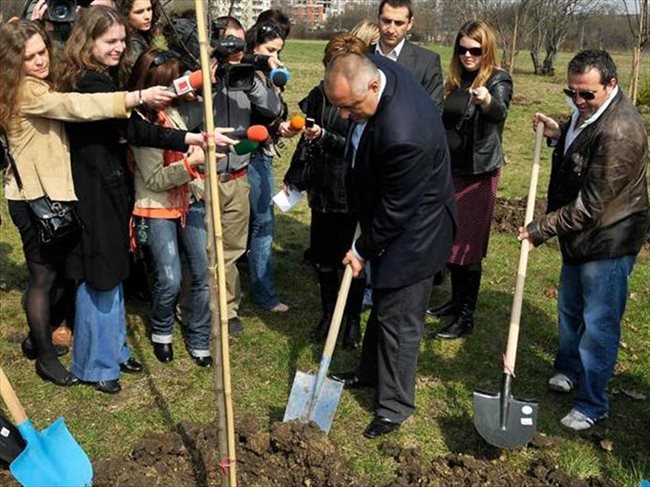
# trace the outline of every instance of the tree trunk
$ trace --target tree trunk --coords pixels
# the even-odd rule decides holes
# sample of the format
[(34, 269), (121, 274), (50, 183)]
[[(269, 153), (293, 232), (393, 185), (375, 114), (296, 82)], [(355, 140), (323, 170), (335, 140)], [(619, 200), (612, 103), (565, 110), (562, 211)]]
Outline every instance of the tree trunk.
[(632, 102), (632, 103), (636, 104), (638, 93), (638, 86), (640, 66), (641, 50), (639, 46), (634, 46), (633, 51), (632, 72), (628, 92), (628, 96)]
[(517, 41), (519, 21), (519, 12), (515, 16), (512, 37), (511, 47), (509, 63), (509, 72), (513, 73), (515, 68), (515, 64), (517, 52)]

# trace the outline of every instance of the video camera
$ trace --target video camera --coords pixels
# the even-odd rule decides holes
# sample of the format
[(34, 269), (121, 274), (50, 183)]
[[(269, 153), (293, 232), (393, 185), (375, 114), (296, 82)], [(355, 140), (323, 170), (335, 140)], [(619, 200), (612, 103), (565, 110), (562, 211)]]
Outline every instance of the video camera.
[(55, 23), (72, 23), (76, 20), (77, 14), (76, 16), (77, 7), (88, 7), (92, 0), (47, 0), (47, 8), (45, 20)]
[[(255, 66), (249, 63), (232, 64), (227, 61), (230, 56), (245, 51), (246, 44), (244, 40), (231, 35), (224, 36), (226, 22), (212, 22), (209, 42), (213, 50), (213, 55), (218, 61), (217, 78), (233, 91), (243, 91), (250, 90), (253, 85)], [(198, 60), (200, 56), (196, 21), (190, 18), (182, 17), (172, 18), (165, 32), (170, 50), (176, 52), (187, 67), (192, 71), (200, 68)]]

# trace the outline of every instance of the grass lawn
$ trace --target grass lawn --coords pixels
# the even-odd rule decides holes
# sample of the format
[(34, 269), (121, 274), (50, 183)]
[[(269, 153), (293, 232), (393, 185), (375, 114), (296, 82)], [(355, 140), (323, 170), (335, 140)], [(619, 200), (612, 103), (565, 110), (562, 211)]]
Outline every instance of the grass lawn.
[[(548, 392), (546, 386), (557, 341), (555, 299), (561, 258), (554, 243), (535, 250), (530, 254), (514, 393), (539, 400), (539, 431), (563, 439), (557, 447), (546, 450), (526, 449), (501, 453), (500, 458), (521, 469), (535, 457), (550, 456), (567, 474), (579, 477), (598, 476), (626, 486), (638, 485), (640, 479), (650, 477), (650, 401), (650, 270), (648, 253), (640, 257), (630, 281), (630, 296), (622, 327), (623, 336), (616, 373), (611, 384), (611, 419), (594, 434), (581, 437), (562, 432), (558, 420), (570, 409), (570, 398)], [(196, 367), (184, 353), (179, 331), (175, 338), (177, 360), (165, 366), (154, 358), (146, 333), (148, 305), (136, 302), (128, 307), (129, 337), (136, 358), (146, 364), (146, 374), (122, 376), (123, 391), (114, 397), (98, 393), (89, 387), (59, 388), (36, 377), (33, 363), (22, 357), (19, 345), (28, 327), (20, 304), (27, 276), (19, 238), (2, 200), (0, 207), (3, 222), (0, 232), (0, 356), (4, 368), (22, 400), (28, 415), (40, 429), (63, 415), (75, 437), (94, 459), (128, 452), (145, 431), (165, 431), (181, 420), (208, 422), (215, 418), (212, 372)], [(418, 446), (427, 458), (451, 452), (485, 457), (488, 448), (472, 431), (472, 391), (477, 388), (498, 391), (519, 251), (515, 235), (493, 234), (487, 260), (474, 333), (466, 339), (452, 342), (422, 341), (417, 392), (418, 410), (395, 437), (403, 446)], [(252, 415), (271, 423), (282, 419), (295, 370), (315, 370), (322, 349), (309, 343), (309, 331), (319, 317), (319, 301), (314, 273), (301, 260), (308, 241), (309, 212), (305, 202), (288, 214), (277, 214), (275, 249), (276, 282), (283, 301), (291, 306), (291, 312), (282, 315), (257, 311), (245, 296), (241, 311), (246, 333), (231, 342), (232, 378), (236, 417)], [(501, 172), (500, 197), (517, 198), (527, 195), (533, 138), (530, 119), (535, 111), (561, 116), (569, 114), (561, 90), (565, 86), (564, 69), (571, 54), (562, 53), (557, 61), (558, 75), (553, 78), (536, 78), (524, 52), (514, 73), (515, 93), (504, 135), (507, 163)], [(380, 484), (391, 480), (393, 461), (379, 451), (379, 442), (365, 440), (360, 433), (371, 418), (372, 396), (368, 392), (343, 393), (330, 437), (349, 455), (360, 473)], [(293, 74), (286, 93), (291, 115), (298, 112), (296, 103), (321, 79), (323, 42), (290, 41), (283, 56)], [(336, 371), (354, 367), (359, 352), (336, 352), (331, 368)], [(276, 163), (276, 182), (279, 187), (296, 141), (289, 141)], [(538, 196), (544, 196), (548, 180), (550, 150), (544, 149)], [(626, 87), (632, 54), (615, 55), (622, 84)], [(450, 49), (435, 49), (442, 54), (444, 70), (448, 64)], [(446, 297), (446, 285), (434, 292), (436, 302)], [(610, 452), (600, 446), (605, 438), (614, 442)], [(649, 77), (650, 63), (644, 63), (643, 76)], [(645, 108), (646, 125), (650, 125), (650, 112)], [(634, 392), (645, 395), (646, 399), (633, 399)], [(247, 274), (241, 276), (247, 293)]]

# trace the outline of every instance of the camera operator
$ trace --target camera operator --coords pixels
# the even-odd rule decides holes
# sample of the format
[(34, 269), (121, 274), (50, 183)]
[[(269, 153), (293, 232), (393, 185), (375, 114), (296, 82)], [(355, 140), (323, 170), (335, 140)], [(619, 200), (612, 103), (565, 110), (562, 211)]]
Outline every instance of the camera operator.
[[(215, 125), (246, 129), (251, 123), (251, 116), (253, 109), (258, 113), (269, 118), (276, 118), (282, 114), (282, 103), (273, 90), (256, 73), (251, 73), (250, 79), (243, 83), (244, 90), (232, 85), (233, 74), (244, 56), (245, 32), (240, 22), (232, 17), (217, 18), (217, 25), (224, 26), (223, 34), (216, 43), (215, 54), (219, 65), (217, 71), (217, 82), (214, 88)], [(250, 154), (238, 155), (232, 152), (225, 158), (220, 160), (218, 165), (220, 198), (222, 215), (229, 322), (230, 333), (235, 336), (241, 334), (243, 328), (237, 315), (241, 297), (238, 271), (234, 263), (246, 251), (250, 209), (249, 198), (248, 167), (250, 160)]]

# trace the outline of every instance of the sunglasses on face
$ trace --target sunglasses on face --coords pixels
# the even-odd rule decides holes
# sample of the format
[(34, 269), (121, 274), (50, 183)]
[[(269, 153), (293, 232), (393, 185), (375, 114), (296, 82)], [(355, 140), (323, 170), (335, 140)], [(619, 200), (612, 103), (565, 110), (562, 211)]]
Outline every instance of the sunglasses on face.
[(596, 98), (596, 94), (592, 91), (577, 91), (570, 88), (564, 88), (563, 90), (565, 95), (574, 100), (576, 99), (576, 96), (580, 96), (583, 100), (590, 101)]
[(457, 54), (462, 56), (465, 55), (468, 51), (471, 56), (481, 56), (482, 54), (482, 48), (478, 47), (475, 47), (469, 48), (459, 45), (457, 47)]

